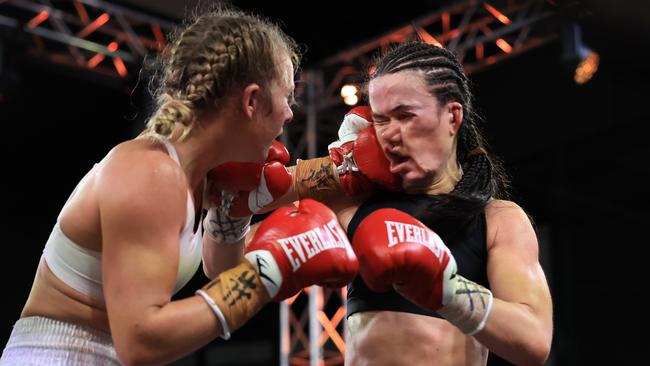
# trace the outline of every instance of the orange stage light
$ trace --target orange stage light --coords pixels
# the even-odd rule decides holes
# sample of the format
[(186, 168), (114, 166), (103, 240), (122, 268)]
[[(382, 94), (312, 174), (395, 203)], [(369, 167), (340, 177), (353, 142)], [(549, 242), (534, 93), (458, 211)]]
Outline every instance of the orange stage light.
[(77, 35), (78, 37), (83, 38), (87, 37), (89, 35), (95, 31), (109, 21), (110, 17), (109, 13), (104, 13), (101, 15), (92, 22), (82, 29)]
[(502, 50), (506, 53), (511, 53), (512, 51), (512, 47), (508, 42), (501, 38), (500, 38), (496, 40), (496, 45)]
[(435, 46), (439, 47), (443, 47), (443, 46), (438, 40), (425, 30), (421, 28), (418, 28), (417, 31), (418, 34), (423, 41), (429, 44), (435, 45)]
[(115, 52), (118, 48), (118, 43), (114, 41), (110, 43), (109, 43), (107, 47), (108, 51), (113, 52)]
[(116, 69), (120, 76), (124, 77), (127, 76), (128, 73), (125, 65), (123, 61), (120, 57), (115, 57), (113, 60), (114, 65)]
[(39, 25), (44, 21), (49, 18), (49, 14), (47, 11), (43, 10), (33, 18), (27, 24), (30, 29), (36, 28)]
[(88, 59), (87, 66), (90, 68), (94, 68), (105, 59), (105, 56), (102, 54), (98, 53), (89, 60)]
[(83, 4), (78, 0), (74, 0), (74, 5), (77, 12), (83, 24), (87, 24), (90, 22), (88, 14)]
[(482, 43), (478, 43), (475, 48), (475, 55), (477, 60), (482, 60), (484, 57), (484, 46)]
[(509, 18), (498, 10), (487, 3), (484, 3), (485, 8), (496, 18), (502, 23), (506, 25), (510, 24), (511, 22)]

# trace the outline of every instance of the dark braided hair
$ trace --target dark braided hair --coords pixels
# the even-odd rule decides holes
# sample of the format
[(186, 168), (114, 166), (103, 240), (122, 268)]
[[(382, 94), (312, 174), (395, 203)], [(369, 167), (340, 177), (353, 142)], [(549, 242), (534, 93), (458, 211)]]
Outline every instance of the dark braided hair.
[(435, 203), (421, 208), (415, 216), (426, 224), (434, 225), (438, 231), (450, 233), (462, 227), (483, 210), (491, 197), (500, 198), (507, 198), (507, 189), (509, 181), (498, 159), (490, 155), (485, 141), (477, 125), (479, 117), (473, 109), (470, 82), (465, 74), (462, 66), (454, 54), (446, 49), (422, 42), (403, 43), (392, 49), (374, 63), (374, 73), (370, 75), (370, 80), (389, 74), (407, 70), (420, 72), (432, 95), (443, 105), (454, 100), (463, 106), (463, 120), (457, 136), (457, 160), (462, 168), (463, 176), (450, 193), (438, 195)]

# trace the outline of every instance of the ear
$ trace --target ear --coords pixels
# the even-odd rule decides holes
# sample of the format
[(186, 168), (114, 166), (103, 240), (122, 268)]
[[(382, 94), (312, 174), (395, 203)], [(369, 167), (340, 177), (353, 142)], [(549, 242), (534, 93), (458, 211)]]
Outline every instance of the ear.
[(241, 104), (242, 110), (245, 116), (251, 118), (256, 110), (258, 110), (261, 105), (260, 95), (261, 97), (260, 88), (258, 84), (253, 83), (246, 86), (243, 91), (241, 99)]
[(463, 106), (459, 103), (454, 101), (447, 103), (446, 108), (447, 115), (449, 119), (449, 131), (451, 136), (455, 135), (459, 130), (463, 122)]

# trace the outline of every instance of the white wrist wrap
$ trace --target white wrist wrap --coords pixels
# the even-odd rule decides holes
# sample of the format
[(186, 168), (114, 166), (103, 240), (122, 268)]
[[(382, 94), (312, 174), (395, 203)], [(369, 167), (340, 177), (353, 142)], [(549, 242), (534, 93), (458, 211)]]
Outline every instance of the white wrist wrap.
[(493, 304), (493, 296), (490, 290), (472, 281), (470, 281), (461, 276), (456, 275), (456, 290), (449, 303), (436, 311), (451, 323), (457, 327), (466, 335), (471, 336), (477, 333), (483, 329)]
[(250, 224), (252, 216), (241, 217), (235, 218), (223, 213), (217, 208), (210, 208), (203, 222), (203, 228), (205, 233), (214, 240), (220, 243), (227, 244), (233, 244), (238, 242), (244, 238), (250, 231)]

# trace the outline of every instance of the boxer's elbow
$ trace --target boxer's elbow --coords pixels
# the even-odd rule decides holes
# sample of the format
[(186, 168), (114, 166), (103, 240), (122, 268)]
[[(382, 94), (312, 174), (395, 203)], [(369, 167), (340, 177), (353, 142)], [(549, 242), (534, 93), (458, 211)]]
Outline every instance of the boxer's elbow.
[(160, 355), (156, 355), (152, 350), (137, 344), (133, 344), (120, 347), (116, 345), (118, 357), (122, 364), (126, 366), (142, 366), (157, 365), (161, 364)]
[(549, 337), (539, 334), (529, 339), (519, 352), (517, 352), (517, 356), (512, 358), (513, 363), (522, 366), (543, 366), (546, 362), (550, 354), (551, 346), (551, 341)]
[(114, 336), (114, 344), (119, 360), (126, 366), (138, 366), (159, 365), (171, 362), (174, 358), (174, 355), (170, 353), (169, 341), (165, 333), (153, 328), (151, 322), (142, 322), (133, 326), (129, 332), (124, 332), (119, 336)]
[(531, 343), (529, 352), (530, 356), (530, 365), (538, 365), (543, 366), (546, 362), (550, 354), (551, 348), (551, 338), (544, 335), (539, 335), (539, 336), (534, 338), (534, 339)]

